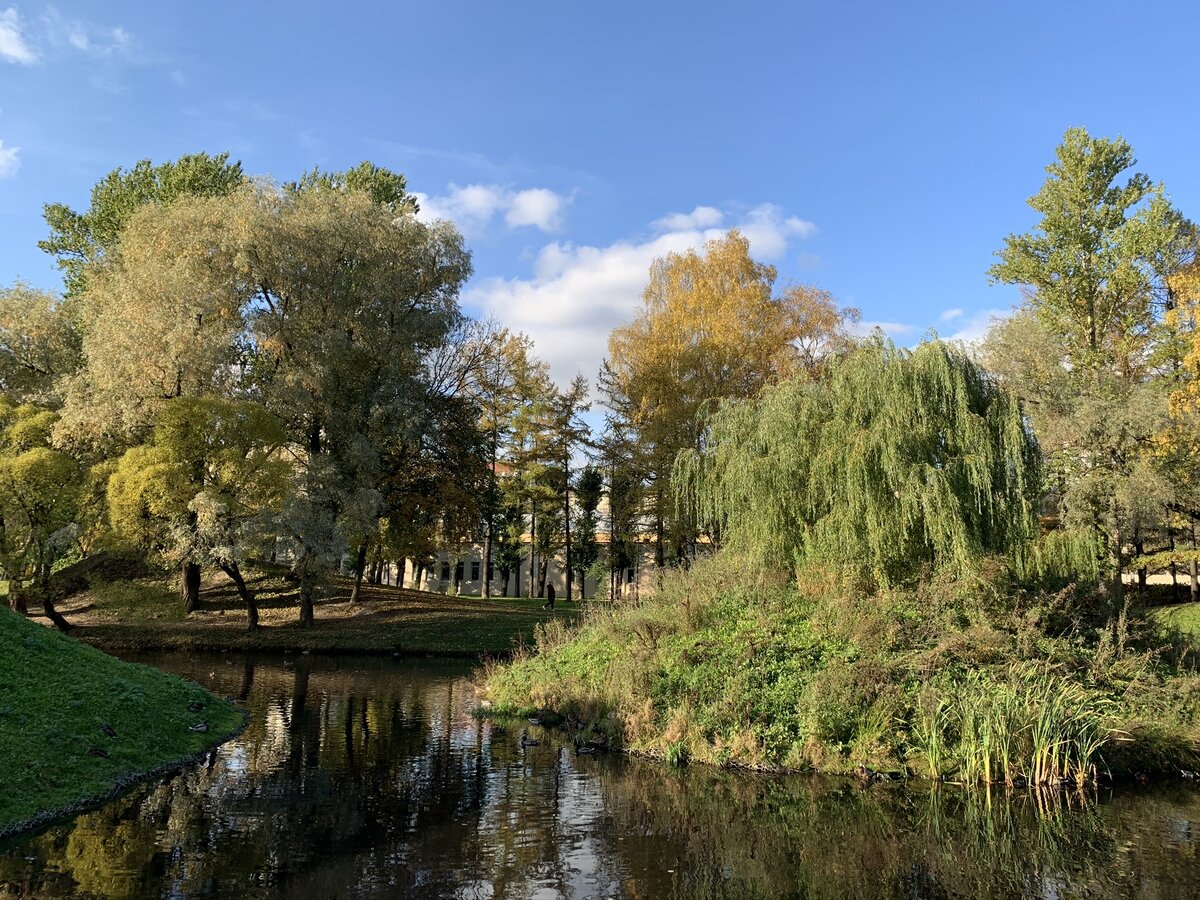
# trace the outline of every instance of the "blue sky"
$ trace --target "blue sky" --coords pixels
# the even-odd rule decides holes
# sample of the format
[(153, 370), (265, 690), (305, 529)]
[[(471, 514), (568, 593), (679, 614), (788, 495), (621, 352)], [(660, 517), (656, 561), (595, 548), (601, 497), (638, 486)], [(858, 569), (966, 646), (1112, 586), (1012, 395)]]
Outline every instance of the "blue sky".
[(463, 297), (467, 307), (530, 333), (558, 376), (594, 375), (610, 328), (633, 314), (650, 258), (738, 224), (751, 237), (755, 254), (779, 267), (780, 283), (811, 282), (828, 289), (905, 343), (929, 330), (968, 337), (1018, 299), (1015, 288), (988, 286), (985, 272), (1005, 235), (1035, 221), (1024, 200), (1037, 189), (1063, 131), (1075, 125), (1132, 142), (1142, 171), (1162, 182), (1183, 213), (1200, 217), (1200, 177), (1193, 55), (1200, 14), (1196, 3), (794, 3), (686, 4), (534, 2), (310, 3), (0, 2), (0, 286), (18, 279), (56, 288), (58, 273), (35, 245), (45, 232), (40, 205), (54, 200), (85, 207), (90, 186), (111, 168), (198, 151), (228, 151), (251, 172), (287, 179), (314, 165), (337, 170), (367, 159), (405, 173), (429, 214), (459, 221), (475, 254), (476, 274)]

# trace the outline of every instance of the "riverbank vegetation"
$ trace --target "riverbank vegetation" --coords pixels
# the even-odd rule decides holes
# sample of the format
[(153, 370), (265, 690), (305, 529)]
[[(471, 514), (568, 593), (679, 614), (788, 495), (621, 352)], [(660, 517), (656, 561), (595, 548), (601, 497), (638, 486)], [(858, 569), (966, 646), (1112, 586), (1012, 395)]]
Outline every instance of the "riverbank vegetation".
[[(910, 349), (856, 331), (859, 313), (815, 286), (781, 285), (738, 230), (653, 261), (638, 314), (613, 330), (594, 395), (583, 377), (557, 385), (529, 339), (496, 323), (472, 321), (458, 306), (472, 259), (453, 223), (423, 219), (403, 176), (369, 163), (280, 183), (248, 176), (224, 154), (116, 169), (96, 185), (86, 210), (48, 205), (46, 249), (65, 271), (63, 295), (16, 285), (0, 292), (0, 566), (11, 606), (111, 646), (506, 653), (540, 624), (538, 650), (491, 674), (486, 688), (502, 708), (562, 707), (596, 718), (630, 746), (671, 757), (753, 765), (900, 768), (968, 781), (1084, 782), (1110, 771), (1195, 767), (1194, 639), (1146, 614), (1153, 572), (1169, 574), (1171, 600), (1200, 600), (1196, 524), (1200, 517), (1200, 283), (1197, 229), (1135, 165), (1129, 145), (1071, 129), (1031, 201), (1037, 226), (1004, 241), (989, 277), (1022, 288), (1023, 303), (972, 347), (929, 339)], [(533, 609), (546, 591), (552, 559), (566, 568), (562, 599), (579, 599), (590, 574), (603, 599), (576, 628)], [(596, 399), (607, 408), (603, 433), (593, 434), (584, 415)], [(522, 603), (492, 598), (514, 575)], [(405, 572), (444, 593), (404, 591)], [(461, 598), (464, 581), (481, 584), (481, 601)], [(173, 578), (174, 599), (146, 575)], [(221, 584), (219, 604), (204, 600), (205, 585)]]
[[(545, 707), (603, 721), (629, 748), (683, 761), (860, 772), (901, 771), (966, 782), (1081, 786), (1107, 774), (1190, 773), (1200, 759), (1200, 688), (1193, 640), (1145, 615), (1148, 569), (1170, 570), (1178, 599), (1178, 573), (1188, 571), (1196, 593), (1196, 387), (1200, 373), (1196, 230), (1145, 175), (1135, 174), (1129, 146), (1070, 130), (1031, 205), (1042, 216), (1034, 232), (1009, 236), (990, 275), (1025, 288), (1023, 305), (992, 329), (979, 353), (933, 340), (903, 351), (878, 336), (770, 380), (751, 396), (730, 395), (698, 411), (695, 440), (677, 447), (669, 481), (682, 545), (702, 534), (723, 549), (664, 581), (655, 597), (586, 619), (576, 631), (542, 630), (537, 651), (490, 673), (484, 688), (500, 711)], [(648, 296), (646, 317), (660, 316)]]
[(242, 713), (231, 703), (216, 698), (194, 684), (147, 667), (128, 664), (0, 608), (0, 765), (4, 789), (0, 793), (0, 835), (38, 816), (77, 810), (91, 798), (109, 796), (138, 777), (176, 761), (183, 762), (226, 738), (242, 725)]

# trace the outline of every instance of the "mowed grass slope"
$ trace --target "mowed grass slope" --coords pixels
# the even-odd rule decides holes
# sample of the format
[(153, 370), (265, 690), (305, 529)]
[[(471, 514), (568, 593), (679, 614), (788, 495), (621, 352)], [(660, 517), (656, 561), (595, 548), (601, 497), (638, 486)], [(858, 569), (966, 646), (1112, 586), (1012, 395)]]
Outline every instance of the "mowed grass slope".
[[(239, 728), (243, 714), (232, 704), (214, 697), (197, 685), (144, 666), (125, 663), (5, 609), (0, 609), (0, 829), (26, 820), (45, 810), (56, 810), (112, 789), (123, 779), (206, 749)], [(209, 726), (206, 733), (193, 732), (189, 727), (203, 721)], [(203, 704), (199, 712), (188, 711), (188, 704)], [(107, 725), (116, 737), (104, 733)]]

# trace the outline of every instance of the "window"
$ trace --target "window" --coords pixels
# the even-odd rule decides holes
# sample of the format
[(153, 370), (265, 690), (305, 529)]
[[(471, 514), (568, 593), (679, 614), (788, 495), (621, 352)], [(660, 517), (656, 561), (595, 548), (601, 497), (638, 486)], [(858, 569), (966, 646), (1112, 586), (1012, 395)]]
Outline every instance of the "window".
[(470, 581), (476, 581), (480, 580), (480, 575), (481, 569), (479, 561), (472, 561), (471, 566), (471, 574)]
[(458, 562), (455, 567), (455, 581), (460, 583), (463, 579), (464, 567), (462, 562)]
[(448, 562), (443, 562), (441, 566), (441, 580), (445, 581), (449, 580), (450, 576), (450, 570)]

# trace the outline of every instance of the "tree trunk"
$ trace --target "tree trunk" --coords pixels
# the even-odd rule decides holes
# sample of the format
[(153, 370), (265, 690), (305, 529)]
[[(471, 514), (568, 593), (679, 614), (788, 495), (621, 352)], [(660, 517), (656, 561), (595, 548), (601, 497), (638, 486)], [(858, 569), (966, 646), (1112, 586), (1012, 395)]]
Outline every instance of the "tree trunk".
[(360, 546), (357, 553), (354, 569), (354, 582), (349, 602), (354, 605), (359, 600), (361, 593), (361, 587), (364, 576), (368, 552), (367, 543), (364, 541)]
[(536, 519), (536, 508), (531, 502), (530, 536), (529, 547), (530, 560), (529, 563), (529, 573), (528, 598), (532, 599), (534, 596), (534, 590), (536, 579), (535, 557)]
[[(1172, 603), (1179, 603), (1179, 589), (1177, 573), (1177, 565), (1173, 556), (1170, 565), (1171, 582), (1172, 586), (1171, 597)], [(1174, 528), (1168, 528), (1169, 542), (1169, 548), (1173, 555), (1176, 548)]]
[(568, 456), (564, 463), (564, 530), (565, 546), (564, 551), (565, 589), (565, 602), (571, 602), (573, 598), (572, 591), (573, 574), (571, 554), (570, 501), (570, 469)]
[(57, 611), (55, 604), (49, 592), (44, 592), (42, 599), (44, 612), (46, 616), (59, 631), (65, 633), (71, 630), (73, 626)]
[(201, 578), (201, 566), (192, 560), (184, 564), (181, 579), (181, 599), (187, 614), (197, 610), (199, 601)]
[[(1198, 563), (1194, 556), (1189, 564), (1190, 586), (1190, 598), (1192, 602), (1196, 602), (1200, 601), (1200, 575)], [(1195, 521), (1190, 522), (1190, 536), (1191, 548), (1194, 554), (1197, 548)]]
[[(1138, 596), (1144, 599), (1148, 582), (1148, 570), (1144, 565), (1139, 567), (1137, 571), (1138, 585)], [(1139, 558), (1144, 555), (1144, 543), (1139, 539), (1135, 545), (1135, 550)]]
[(307, 571), (307, 563), (300, 572), (299, 593), (300, 608), (299, 623), (302, 627), (311, 627), (314, 623), (314, 602), (316, 587), (315, 578), (313, 574)]
[(234, 583), (240, 597), (245, 605), (247, 614), (247, 631), (255, 631), (259, 625), (259, 612), (254, 593), (249, 590), (236, 563), (231, 563), (221, 567), (224, 572)]
[(403, 558), (395, 562), (396, 569), (397, 573), (396, 578), (396, 586), (401, 589), (405, 587), (406, 562)]
[(10, 580), (9, 585), (9, 595), (8, 599), (10, 609), (15, 612), (24, 616), (28, 616), (27, 602), (25, 596), (18, 583)]
[(482, 591), (482, 597), (491, 597), (492, 589), (492, 548), (497, 504), (496, 495), (496, 463), (498, 438), (497, 429), (494, 425), (491, 433), (489, 479), (486, 514), (486, 526), (483, 551), (483, 563), (484, 567)]

